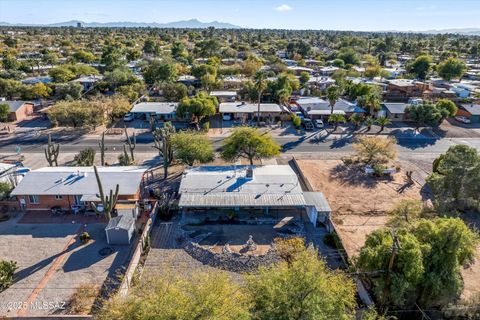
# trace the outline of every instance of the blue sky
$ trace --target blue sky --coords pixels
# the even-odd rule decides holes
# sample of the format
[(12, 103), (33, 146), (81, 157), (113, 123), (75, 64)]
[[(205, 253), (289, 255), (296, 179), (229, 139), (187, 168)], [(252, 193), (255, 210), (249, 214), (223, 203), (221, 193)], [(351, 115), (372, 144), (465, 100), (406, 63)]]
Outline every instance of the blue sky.
[(480, 27), (480, 0), (310, 0), (142, 0), (0, 0), (0, 21), (15, 23), (51, 23), (72, 20), (79, 20), (90, 22), (130, 21), (135, 22), (168, 22), (196, 18), (202, 21), (222, 21), (245, 27), (262, 28), (361, 30), (387, 30), (418, 31), (436, 29)]

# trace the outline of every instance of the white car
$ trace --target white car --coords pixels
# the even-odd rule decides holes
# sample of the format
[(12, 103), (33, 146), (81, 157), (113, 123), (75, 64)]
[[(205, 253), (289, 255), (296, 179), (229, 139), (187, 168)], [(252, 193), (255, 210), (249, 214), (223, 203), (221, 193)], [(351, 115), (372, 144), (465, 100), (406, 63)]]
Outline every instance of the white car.
[(316, 128), (320, 129), (324, 128), (324, 124), (322, 120), (320, 119), (316, 119), (318, 120), (315, 120), (314, 124)]
[(455, 117), (456, 120), (463, 123), (468, 124), (472, 123), (470, 122), (472, 121), (468, 118), (464, 116), (459, 116)]
[(134, 115), (132, 113), (128, 113), (124, 115), (123, 120), (125, 122), (130, 122), (134, 120)]
[(223, 121), (230, 121), (231, 119), (231, 115), (226, 114), (224, 115), (223, 116)]

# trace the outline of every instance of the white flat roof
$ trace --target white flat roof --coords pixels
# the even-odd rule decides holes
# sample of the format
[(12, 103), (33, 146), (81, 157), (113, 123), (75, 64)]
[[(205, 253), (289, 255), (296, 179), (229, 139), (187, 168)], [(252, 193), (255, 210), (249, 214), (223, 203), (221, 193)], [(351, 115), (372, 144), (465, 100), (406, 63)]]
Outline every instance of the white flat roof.
[(148, 113), (165, 114), (169, 114), (174, 113), (178, 105), (178, 103), (168, 102), (143, 102), (137, 104), (133, 106), (130, 112), (133, 113)]
[[(226, 102), (220, 104), (219, 109), (219, 113), (253, 113), (258, 112), (258, 106), (257, 104), (242, 102)], [(278, 113), (282, 112), (282, 108), (278, 104), (268, 103), (260, 103), (260, 112)]]
[[(23, 179), (12, 192), (12, 195), (96, 195), (99, 191), (93, 167), (45, 167), (27, 173)], [(103, 185), (104, 191), (115, 190), (117, 183), (119, 186), (119, 195), (132, 195), (136, 194), (142, 180), (146, 167), (130, 166), (122, 166), (120, 167), (97, 167)]]

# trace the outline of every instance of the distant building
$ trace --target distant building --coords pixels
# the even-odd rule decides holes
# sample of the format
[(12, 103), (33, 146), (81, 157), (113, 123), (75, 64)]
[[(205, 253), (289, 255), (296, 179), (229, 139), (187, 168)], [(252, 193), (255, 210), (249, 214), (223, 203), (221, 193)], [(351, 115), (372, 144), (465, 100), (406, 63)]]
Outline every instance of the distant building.
[(462, 104), (459, 109), (457, 113), (457, 116), (464, 116), (468, 118), (471, 122), (472, 123), (476, 123), (476, 124), (480, 123), (480, 104), (475, 104), (471, 103), (473, 104)]
[(85, 25), (81, 22), (77, 22), (77, 28), (83, 28), (84, 26)]
[(10, 109), (10, 113), (8, 117), (8, 121), (20, 121), (24, 120), (33, 115), (34, 109), (34, 104), (33, 102), (21, 101), (1, 101), (0, 99), (0, 104), (6, 104), (8, 105)]

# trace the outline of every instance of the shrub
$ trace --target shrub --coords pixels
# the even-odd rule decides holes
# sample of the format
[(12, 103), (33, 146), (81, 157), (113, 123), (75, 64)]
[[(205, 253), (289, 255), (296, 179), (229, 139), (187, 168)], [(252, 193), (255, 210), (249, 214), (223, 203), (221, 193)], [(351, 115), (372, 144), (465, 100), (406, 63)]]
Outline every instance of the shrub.
[(294, 237), (292, 238), (275, 238), (274, 241), (275, 247), (278, 252), (279, 256), (288, 263), (292, 263), (297, 255), (305, 250), (305, 243), (303, 238), (299, 237)]
[(8, 288), (13, 282), (13, 278), (14, 274), (18, 267), (17, 268), (17, 263), (14, 261), (0, 261), (0, 292)]
[(88, 232), (84, 232), (80, 235), (80, 239), (83, 244), (84, 244), (88, 243), (91, 239), (91, 238)]

